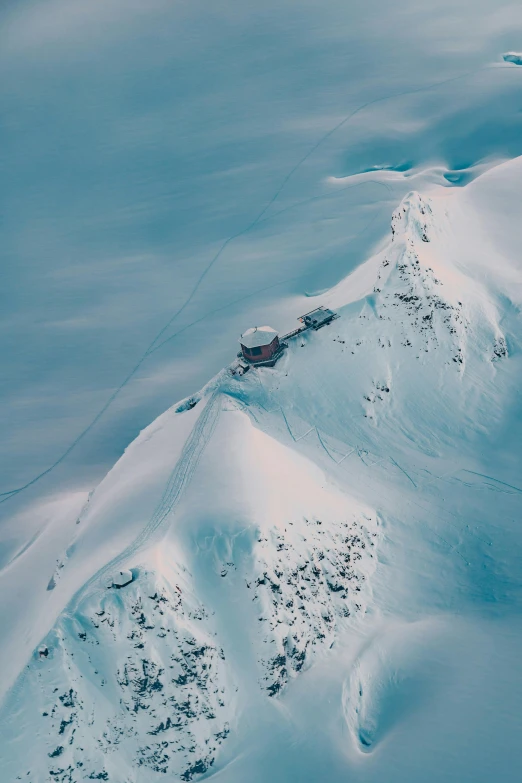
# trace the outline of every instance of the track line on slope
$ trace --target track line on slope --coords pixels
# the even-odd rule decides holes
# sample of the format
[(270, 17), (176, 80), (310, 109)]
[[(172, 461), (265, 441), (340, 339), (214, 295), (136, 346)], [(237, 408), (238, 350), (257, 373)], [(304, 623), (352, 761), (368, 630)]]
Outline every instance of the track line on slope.
[[(350, 444), (343, 444), (348, 446), (352, 449), (345, 454), (338, 460), (332, 455), (325, 443), (320, 431), (316, 425), (312, 425), (303, 435), (296, 437), (291, 428), (286, 414), (282, 405), (278, 404), (269, 410), (263, 403), (259, 402), (259, 406), (267, 413), (281, 413), (288, 431), (293, 441), (296, 443), (308, 436), (312, 432), (316, 433), (320, 445), (337, 467), (355, 452), (365, 466), (370, 467), (382, 464), (388, 457), (377, 458), (375, 461), (369, 464), (364, 460), (363, 453), (368, 455), (371, 453), (359, 446), (352, 447)], [(262, 381), (257, 372), (255, 377), (264, 395), (269, 398), (269, 394), (263, 385)], [(251, 413), (250, 407), (247, 412)], [(255, 415), (251, 414), (256, 421)]]
[[(459, 472), (466, 472), (489, 480), (502, 485), (516, 491), (518, 493), (522, 493), (522, 489), (510, 484), (495, 478), (472, 470), (461, 468)], [(491, 489), (493, 491), (503, 491), (501, 490), (495, 490), (492, 486)]]
[[(274, 219), (294, 209), (319, 201), (335, 197), (340, 193), (358, 188), (368, 184), (377, 185), (385, 188), (389, 193), (393, 193), (393, 190), (388, 183), (373, 179), (370, 179), (355, 183), (337, 189), (331, 192), (312, 197), (295, 203), (281, 209), (260, 220), (257, 225), (261, 225)], [(364, 176), (361, 174), (357, 174), (352, 176)]]
[[(363, 464), (370, 468), (382, 465), (383, 462), (389, 460), (406, 476), (417, 490), (417, 485), (405, 470), (391, 457), (384, 457), (370, 464), (365, 461), (362, 455), (363, 450), (366, 454), (370, 454), (366, 450), (358, 447), (353, 449), (345, 455), (339, 461), (335, 460), (329, 450), (324, 443), (319, 431), (316, 425), (306, 431), (303, 435), (296, 438), (290, 428), (289, 423), (282, 407), (276, 408), (269, 410), (262, 406), (268, 413), (272, 413), (281, 412), (285, 421), (286, 426), (291, 437), (297, 443), (312, 432), (316, 433), (319, 441), (324, 450), (336, 465), (340, 465), (345, 459), (356, 451)], [(451, 544), (442, 536), (434, 530), (432, 526), (428, 526), (431, 532), (452, 551), (469, 567), (471, 564), (460, 551), (458, 548)], [(467, 525), (465, 531), (490, 547), (491, 543), (487, 541), (470, 529), (469, 525)], [(424, 507), (412, 500), (409, 501), (422, 510), (427, 511)], [(464, 532), (457, 525), (447, 520), (458, 532)], [(445, 514), (451, 514), (448, 510), (438, 510)]]
[(514, 70), (509, 66), (500, 66), (488, 66), (471, 71), (442, 80), (433, 84), (377, 98), (365, 103), (347, 115), (322, 136), (313, 146), (297, 163), (290, 171), (284, 179), (272, 198), (254, 222), (257, 223), (277, 199), (284, 189), (287, 184), (300, 167), (310, 158), (319, 147), (358, 114), (365, 109), (382, 102), (408, 96), (433, 89), (477, 74), (483, 71), (507, 69)]
[(291, 169), (266, 205), (246, 228), (232, 235), (225, 240), (199, 277), (185, 301), (173, 314), (152, 341), (134, 367), (112, 394), (94, 418), (55, 462), (32, 479), (19, 487), (0, 493), (0, 505), (34, 485), (61, 464), (81, 441), (95, 426), (120, 393), (136, 374), (157, 343), (176, 319), (191, 302), (209, 272), (229, 244), (253, 229), (279, 197), (290, 180), (306, 161), (332, 136), (358, 114), (368, 108), (379, 103), (431, 90), (450, 83), (470, 77), (489, 70), (518, 70), (509, 66), (496, 65), (481, 68), (448, 78), (432, 84), (374, 99), (363, 104), (347, 115), (322, 136), (311, 148)]
[[(337, 467), (342, 464), (344, 460), (355, 452), (365, 466), (371, 468), (381, 466), (384, 462), (389, 461), (402, 472), (415, 488), (420, 488), (412, 477), (391, 455), (380, 457), (359, 446), (354, 447), (338, 460), (332, 454), (326, 445), (319, 429), (316, 425), (312, 426), (301, 435), (296, 437), (293, 432), (283, 407), (279, 404), (271, 408), (267, 408), (261, 401), (259, 406), (267, 413), (281, 413), (288, 431), (293, 441), (297, 443), (315, 431), (320, 445)], [(471, 489), (480, 489), (474, 484), (469, 483), (457, 478), (457, 473), (465, 472), (485, 478), (515, 491), (507, 494), (522, 493), (522, 489), (510, 484), (478, 472), (462, 468), (445, 473), (441, 476), (434, 476), (426, 482), (421, 480), (423, 487), (431, 485), (437, 479), (443, 481), (453, 477)], [(492, 543), (484, 539), (467, 526), (467, 532), (490, 547)], [(256, 378), (264, 395), (269, 398), (269, 394), (257, 372)], [(480, 488), (484, 488), (489, 491), (506, 492), (506, 490), (497, 489), (484, 482)], [(371, 456), (375, 457), (374, 462), (367, 462), (365, 458)], [(458, 517), (447, 509), (444, 513)], [(246, 410), (257, 421), (247, 405)], [(457, 526), (450, 522), (456, 529), (461, 530)], [(413, 473), (421, 474), (414, 469)]]
[[(210, 397), (196, 424), (185, 442), (181, 454), (170, 475), (161, 498), (151, 518), (146, 526), (127, 547), (87, 580), (72, 597), (60, 615), (71, 619), (88, 590), (96, 586), (122, 563), (136, 553), (150, 537), (154, 533), (158, 531), (179, 501), (183, 492), (188, 485), (198, 465), (202, 455), (216, 427), (222, 407), (221, 393), (218, 388)], [(8, 703), (16, 703), (22, 688), (29, 665), (28, 661), (14, 683), (5, 695), (1, 707), (1, 712)]]
[(181, 328), (177, 332), (144, 356), (140, 362), (128, 376), (123, 383), (111, 396), (105, 405), (87, 427), (59, 458), (51, 466), (24, 485), (20, 487), (10, 491), (0, 493), (0, 504), (4, 503), (12, 497), (28, 488), (47, 475), (59, 465), (98, 422), (119, 393), (132, 378), (146, 358), (151, 355), (154, 351), (159, 350), (164, 344), (180, 334), (214, 314), (265, 291), (302, 277), (297, 275), (274, 284), (262, 288), (248, 294), (211, 311), (200, 318)]
[[(311, 433), (315, 433), (321, 446), (330, 458), (336, 465), (340, 465), (344, 460), (356, 452), (363, 462), (365, 464), (361, 456), (359, 447), (351, 447), (351, 450), (345, 454), (337, 461), (326, 445), (320, 432), (316, 425), (311, 426), (304, 434), (296, 437), (291, 428), (285, 412), (281, 404), (271, 409), (266, 408), (262, 403), (258, 403), (266, 413), (281, 413), (288, 431), (293, 441), (297, 443), (305, 438)], [(258, 422), (256, 418), (251, 411), (249, 406), (246, 406), (246, 411)], [(376, 464), (380, 464), (380, 460), (367, 467), (371, 467)], [(258, 378), (259, 383), (264, 391), (261, 380)]]
[(453, 551), (462, 559), (466, 566), (470, 566), (470, 562), (464, 557), (460, 551), (441, 536), (430, 526), (429, 528), (433, 534), (443, 542), (449, 549)]
[(148, 542), (152, 535), (160, 531), (169, 516), (176, 506), (194, 474), (204, 451), (216, 428), (221, 411), (222, 403), (221, 393), (218, 389), (209, 399), (184, 445), (181, 454), (174, 467), (169, 477), (161, 498), (152, 516), (147, 524), (127, 547), (93, 575), (80, 589), (70, 602), (68, 612), (74, 611), (89, 588), (97, 584), (117, 568), (121, 564), (133, 556)]
[[(277, 405), (270, 409), (259, 402), (260, 407), (267, 413), (281, 413), (289, 434), (294, 442), (297, 443), (305, 438), (310, 434), (315, 432), (322, 447), (334, 463), (338, 466), (356, 451), (364, 465), (370, 468), (380, 466), (388, 460), (393, 464), (406, 476), (417, 490), (418, 486), (408, 473), (397, 462), (392, 456), (382, 457), (370, 463), (366, 462), (363, 455), (369, 456), (370, 452), (357, 446), (343, 456), (340, 460), (336, 460), (332, 455), (324, 442), (319, 429), (314, 425), (299, 436), (295, 436), (282, 406)], [(468, 534), (488, 547), (492, 546), (492, 542), (483, 538), (467, 524), (463, 527), (448, 519), (449, 515), (459, 520), (458, 515), (446, 508), (437, 506), (438, 513), (446, 518), (446, 522), (460, 534)], [(428, 525), (430, 531), (450, 549), (456, 553), (468, 567), (472, 564), (461, 552), (459, 548), (455, 546)], [(242, 404), (241, 409), (259, 423), (250, 406)], [(431, 510), (411, 498), (409, 502), (426, 513)], [(269, 395), (257, 373), (256, 378), (263, 393), (267, 396)], [(485, 475), (472, 471), (466, 471), (481, 476)], [(453, 475), (456, 471), (452, 471), (445, 475)], [(458, 469), (457, 472), (467, 469)], [(515, 489), (512, 485), (506, 485)], [(469, 485), (471, 489), (474, 485)]]
[(389, 458), (392, 463), (406, 476), (413, 485), (417, 489), (417, 485), (408, 473), (397, 463), (395, 459), (390, 456)]
[[(232, 301), (209, 312), (178, 330), (173, 334), (163, 340), (152, 348), (148, 355), (150, 356), (179, 335), (193, 326), (207, 319), (212, 315), (265, 291), (279, 286), (297, 279), (304, 280), (314, 273), (310, 273), (307, 275), (297, 275), (274, 284), (264, 287)], [(386, 183), (375, 180), (367, 180), (364, 182), (358, 183), (342, 188), (335, 192), (324, 194), (295, 204), (267, 217), (260, 221), (258, 225), (269, 221), (277, 217), (288, 210), (302, 206), (312, 201), (320, 200), (335, 196), (345, 190), (349, 190), (360, 187), (368, 183), (383, 185), (390, 193), (394, 193), (391, 187)], [(348, 240), (348, 246), (369, 230), (376, 220), (382, 213), (386, 205), (377, 211), (363, 228)], [(337, 254), (335, 252), (323, 260), (323, 265), (327, 263)]]
[[(346, 458), (355, 452), (366, 467), (372, 468), (381, 465), (388, 460), (398, 468), (418, 490), (418, 486), (406, 470), (401, 467), (393, 457), (389, 456), (381, 457), (370, 463), (364, 459), (364, 455), (369, 456), (370, 452), (358, 446), (354, 448), (339, 460), (334, 458), (325, 444), (318, 428), (312, 425), (303, 435), (295, 437), (283, 408), (280, 404), (269, 409), (261, 403), (259, 403), (266, 413), (281, 413), (285, 422), (286, 427), (293, 441), (297, 443), (307, 437), (310, 433), (315, 432), (322, 447), (335, 464), (339, 466)], [(452, 516), (458, 521), (458, 515), (446, 508), (437, 507), (438, 513), (447, 518), (445, 522), (453, 527), (460, 534), (466, 533), (487, 546), (492, 546), (492, 542), (485, 539), (472, 529), (468, 523), (463, 528), (446, 517)], [(434, 530), (432, 526), (428, 525), (429, 530), (450, 549), (456, 553), (468, 567), (472, 564), (460, 551), (458, 547), (454, 546), (442, 536)], [(410, 498), (410, 503), (425, 512), (429, 512), (431, 510)], [(256, 376), (259, 384), (264, 394), (269, 397), (260, 377)], [(257, 421), (248, 406), (243, 407)], [(451, 475), (464, 469), (459, 469), (443, 475)], [(481, 476), (485, 475), (472, 471), (466, 471)], [(508, 487), (522, 491), (508, 483)], [(485, 477), (497, 481), (486, 475)], [(473, 484), (468, 486), (473, 489)]]
[[(151, 343), (139, 362), (109, 398), (107, 402), (89, 424), (58, 459), (45, 470), (21, 487), (5, 492), (0, 492), (0, 505), (33, 485), (50, 473), (63, 462), (80, 442), (99, 421), (115, 399), (136, 373), (147, 358), (173, 339), (210, 316), (265, 291), (302, 277), (300, 274), (274, 284), (264, 287), (226, 304), (212, 311), (184, 326), (172, 335), (153, 347), (155, 341)], [(354, 236), (351, 241), (353, 241), (363, 234), (375, 221), (382, 210), (379, 211), (359, 233)], [(360, 187), (367, 182), (353, 184), (341, 190), (346, 190)], [(387, 183), (380, 183), (376, 180), (366, 181), (383, 185), (388, 191), (393, 192)], [(180, 314), (181, 309), (155, 339), (157, 340), (162, 333), (170, 326), (175, 317)], [(325, 194), (310, 200), (322, 199), (336, 194)], [(263, 223), (280, 214), (287, 209), (266, 218)], [(308, 202), (306, 201), (288, 208), (296, 207)]]
[[(473, 490), (478, 491), (482, 490), (514, 495), (518, 493), (522, 494), (522, 489), (496, 478), (470, 469), (462, 468), (457, 468), (446, 472), (439, 476), (431, 474), (431, 479), (425, 481), (421, 471), (416, 471), (420, 477), (424, 487), (431, 486), (435, 481), (439, 481), (452, 485), (451, 479)], [(463, 472), (483, 478), (502, 486), (497, 487), (486, 482), (474, 483), (466, 481), (462, 478), (458, 478), (458, 474)], [(506, 489), (501, 488), (506, 487)]]

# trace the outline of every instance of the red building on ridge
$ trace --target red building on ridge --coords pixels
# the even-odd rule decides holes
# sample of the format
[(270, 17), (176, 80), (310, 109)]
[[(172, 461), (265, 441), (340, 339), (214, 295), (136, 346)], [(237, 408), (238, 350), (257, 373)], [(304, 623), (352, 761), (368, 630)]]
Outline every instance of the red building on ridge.
[(241, 345), (243, 358), (250, 363), (270, 362), (277, 355), (280, 350), (280, 344), (277, 332), (268, 326), (250, 328), (242, 335), (239, 341)]

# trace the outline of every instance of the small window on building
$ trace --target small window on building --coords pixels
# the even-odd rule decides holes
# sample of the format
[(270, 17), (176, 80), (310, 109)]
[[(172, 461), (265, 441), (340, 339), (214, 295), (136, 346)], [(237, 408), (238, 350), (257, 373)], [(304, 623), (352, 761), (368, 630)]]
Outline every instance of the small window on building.
[(255, 347), (251, 349), (251, 354), (254, 356), (258, 356), (262, 354), (262, 349), (259, 347)]

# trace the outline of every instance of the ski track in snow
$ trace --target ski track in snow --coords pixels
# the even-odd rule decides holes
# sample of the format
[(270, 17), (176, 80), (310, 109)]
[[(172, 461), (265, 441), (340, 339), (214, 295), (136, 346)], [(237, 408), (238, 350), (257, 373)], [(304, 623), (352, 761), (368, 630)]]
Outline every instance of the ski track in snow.
[(93, 576), (80, 590), (78, 594), (74, 597), (69, 611), (75, 611), (80, 600), (95, 585), (99, 586), (103, 579), (116, 571), (118, 567), (137, 554), (140, 549), (150, 542), (154, 534), (160, 535), (170, 515), (179, 501), (183, 492), (189, 483), (197, 467), (203, 453), (216, 427), (220, 414), (222, 401), (219, 390), (212, 394), (196, 423), (169, 478), (161, 499), (151, 519), (131, 544)]
[[(385, 462), (389, 462), (398, 468), (413, 486), (418, 490), (418, 485), (407, 471), (391, 456), (386, 456), (379, 458), (374, 455), (375, 461), (368, 463), (363, 456), (371, 456), (365, 448), (358, 446), (352, 448), (338, 461), (326, 446), (319, 430), (315, 425), (310, 428), (302, 435), (296, 437), (291, 428), (284, 410), (281, 406), (269, 410), (261, 404), (262, 409), (267, 413), (280, 412), (283, 418), (287, 429), (293, 441), (297, 443), (303, 440), (312, 433), (316, 434), (319, 443), (328, 456), (336, 466), (340, 466), (346, 459), (355, 454), (364, 465), (369, 468), (380, 467)], [(470, 562), (464, 557), (457, 547), (451, 544), (431, 527), (431, 532), (445, 544), (449, 550), (454, 552), (468, 566)], [(488, 546), (491, 546), (491, 541), (486, 540), (470, 529), (468, 524), (466, 532)], [(458, 473), (465, 469), (460, 468), (445, 474), (445, 478), (456, 478)], [(252, 410), (244, 406), (245, 411), (255, 421), (259, 423)], [(452, 512), (446, 509), (439, 509), (439, 513), (447, 518)], [(461, 533), (463, 529), (450, 520), (445, 520)], [(429, 512), (427, 507), (414, 503), (424, 511)], [(494, 488), (484, 485), (484, 489), (491, 489), (495, 492)], [(434, 480), (444, 480), (443, 477), (434, 477)], [(424, 482), (423, 487), (427, 486), (430, 482)], [(466, 485), (472, 487), (477, 486), (469, 483)], [(494, 479), (490, 480), (499, 481)]]
[[(164, 643), (145, 639), (144, 631), (153, 629), (145, 626), (138, 609), (140, 596), (134, 594), (131, 608), (126, 604), (121, 616), (115, 619), (116, 611), (107, 611), (103, 604), (117, 603), (116, 596), (129, 603), (131, 593), (147, 586), (148, 575), (142, 570), (127, 594), (111, 591), (108, 598), (103, 580), (114, 570), (128, 563), (144, 547), (159, 539), (166, 530), (175, 510), (197, 469), (216, 428), (222, 411), (235, 409), (223, 403), (228, 399), (250, 416), (260, 426), (268, 422), (268, 430), (276, 420), (279, 433), (288, 434), (292, 444), (299, 444), (304, 453), (314, 448), (313, 437), (318, 441), (315, 454), (319, 463), (325, 453), (334, 466), (350, 471), (352, 465), (357, 464), (360, 476), (364, 473), (375, 477), (375, 490), (395, 484), (396, 492), (405, 492), (401, 512), (408, 518), (407, 507), (411, 504), (425, 512), (425, 519), (421, 518), (424, 538), (432, 548), (441, 549), (440, 545), (434, 546), (429, 535), (436, 538), (468, 568), (472, 563), (472, 557), (466, 556), (468, 547), (460, 551), (465, 536), (487, 547), (493, 546), (493, 541), (481, 535), (482, 528), (463, 524), (463, 516), (442, 505), (446, 498), (440, 495), (436, 504), (426, 495), (427, 506), (416, 500), (423, 497), (422, 492), (440, 481), (451, 487), (462, 485), (470, 495), (478, 492), (495, 493), (504, 497), (506, 504), (510, 496), (517, 498), (522, 490), (517, 486), (457, 462), (460, 452), (455, 453), (455, 463), (451, 470), (443, 470), (436, 474), (418, 462), (421, 447), (410, 462), (405, 457), (413, 452), (399, 448), (394, 457), (390, 452), (396, 445), (381, 434), (384, 445), (382, 454), (374, 453), (370, 441), (371, 425), (380, 415), (373, 412), (376, 406), (395, 415), (392, 408), (387, 407), (394, 393), (392, 374), (380, 349), (387, 350), (383, 337), (388, 334), (388, 347), (395, 351), (396, 364), (412, 382), (415, 378), (415, 369), (408, 377), (408, 368), (412, 369), (419, 358), (425, 359), (424, 352), (429, 353), (432, 365), (436, 365), (444, 382), (445, 392), (455, 408), (456, 396), (450, 397), (454, 390), (471, 381), (480, 381), (480, 373), (467, 370), (476, 358), (474, 340), (483, 341), (486, 348), (481, 345), (483, 365), (476, 365), (486, 372), (486, 367), (507, 357), (506, 341), (493, 317), (489, 319), (458, 302), (445, 285), (444, 274), (435, 273), (429, 264), (431, 258), (419, 260), (419, 248), (432, 242), (433, 215), (428, 203), (416, 194), (410, 194), (394, 213), (392, 219), (392, 239), (379, 270), (373, 294), (367, 297), (359, 314), (346, 313), (346, 325), (354, 330), (360, 320), (360, 332), (368, 335), (368, 341), (360, 351), (362, 355), (356, 369), (360, 371), (363, 402), (351, 400), (353, 415), (338, 418), (337, 426), (346, 425), (347, 430), (356, 430), (357, 421), (363, 421), (365, 429), (356, 431), (353, 445), (343, 431), (337, 433), (328, 422), (329, 409), (334, 409), (338, 398), (319, 395), (330, 384), (344, 390), (343, 381), (349, 374), (347, 363), (339, 369), (342, 359), (331, 351), (344, 352), (346, 339), (333, 338), (334, 350), (330, 344), (329, 365), (330, 377), (326, 376), (325, 364), (318, 366), (316, 376), (306, 370), (306, 361), (299, 361), (291, 347), (282, 362), (293, 360), (294, 375), (285, 385), (284, 372), (252, 370), (243, 381), (229, 379), (223, 372), (203, 390), (177, 407), (180, 412), (187, 409), (187, 402), (201, 405), (202, 409), (167, 480), (160, 499), (150, 519), (131, 544), (94, 574), (75, 594), (64, 609), (49, 636), (58, 639), (53, 651), (57, 661), (60, 654), (65, 662), (63, 670), (74, 670), (70, 631), (76, 623), (83, 622), (90, 628), (95, 625), (94, 639), (99, 630), (94, 615), (101, 616), (107, 613), (107, 626), (99, 634), (102, 642), (109, 649), (118, 642), (118, 633), (110, 637), (111, 623), (119, 622), (126, 632), (137, 617), (138, 628), (132, 628), (125, 638), (144, 645), (148, 644), (146, 660), (140, 660), (140, 653), (131, 652), (135, 657), (116, 671), (117, 685), (125, 691), (120, 704), (133, 705), (138, 712), (143, 697), (148, 706), (154, 702), (154, 718), (157, 722), (135, 730), (142, 736), (172, 730), (168, 722), (169, 714), (166, 702), (156, 703), (155, 693), (164, 690), (161, 667), (154, 657)], [(289, 680), (308, 667), (312, 659), (310, 651), (320, 647), (331, 647), (338, 636), (337, 618), (349, 617), (351, 607), (359, 611), (371, 595), (371, 590), (364, 594), (364, 601), (359, 605), (357, 594), (362, 581), (373, 572), (375, 564), (360, 574), (347, 563), (362, 560), (365, 568), (368, 562), (364, 560), (373, 544), (371, 529), (355, 518), (352, 526), (342, 519), (323, 525), (323, 521), (312, 516), (305, 518), (294, 540), (279, 528), (271, 527), (260, 533), (252, 552), (252, 572), (241, 571), (244, 580), (251, 579), (246, 589), (253, 587), (253, 599), (259, 614), (257, 627), (262, 643), (267, 645), (263, 653), (255, 652), (264, 672), (260, 679), (262, 687), (273, 697), (285, 690)], [(369, 756), (392, 726), (402, 721), (402, 677), (407, 683), (410, 670), (408, 662), (404, 662), (393, 638), (389, 645), (390, 655), (382, 653), (388, 643), (384, 634), (385, 643), (371, 641), (354, 659), (350, 675), (344, 679), (342, 694), (342, 711), (354, 746)], [(202, 742), (196, 743), (198, 758), (192, 766), (179, 767), (176, 772), (184, 781), (207, 771), (212, 764), (219, 745), (228, 732), (228, 722), (223, 718), (214, 733), (205, 732)], [(210, 684), (220, 689), (227, 676), (218, 674), (215, 681), (195, 662), (190, 674), (197, 683), (193, 690), (195, 701), (202, 708), (184, 716), (195, 725), (212, 707), (211, 701), (200, 698)], [(159, 742), (152, 747), (138, 747), (149, 768), (162, 775), (172, 771), (170, 757), (165, 756), (166, 746)], [(16, 683), (11, 693), (11, 701), (22, 714), (24, 689), (31, 680), (40, 662), (33, 658)], [(54, 698), (53, 714), (60, 715), (59, 737), (68, 732), (73, 720), (68, 711), (62, 715), (62, 706), (68, 710), (77, 705), (71, 696), (72, 706), (64, 703), (62, 697)], [(424, 420), (422, 409), (411, 414), (406, 405), (403, 425), (407, 434), (408, 424), (418, 428), (416, 446), (422, 443)], [(309, 356), (317, 362), (321, 360), (321, 345), (323, 350), (330, 335), (326, 329), (310, 340)], [(205, 652), (209, 660), (221, 667), (216, 655), (217, 648), (210, 641), (211, 631), (206, 626), (203, 630)], [(353, 116), (353, 113), (328, 133), (290, 173), (279, 190), (280, 193), (288, 180), (320, 144)], [(56, 774), (53, 780), (76, 781), (71, 767)], [(59, 745), (47, 755), (54, 760), (70, 753), (69, 748)], [(191, 656), (179, 647), (176, 663), (183, 667)], [(89, 723), (80, 721), (74, 728), (89, 737)], [(296, 608), (293, 603), (296, 595), (300, 602), (307, 590), (313, 596)], [(189, 620), (198, 619), (205, 606), (193, 608)], [(453, 543), (453, 534), (438, 523), (441, 519), (457, 533), (457, 544)], [(86, 670), (78, 665), (75, 682), (83, 681)], [(468, 338), (477, 322), (484, 333)], [(432, 402), (435, 394), (432, 388), (421, 389)], [(373, 355), (368, 349), (370, 338), (379, 348)], [(223, 561), (223, 570), (237, 567), (233, 562)], [(277, 194), (258, 217), (258, 222), (277, 198)], [(304, 425), (301, 434), (295, 434), (301, 428), (292, 423), (292, 417)], [(242, 397), (239, 383), (251, 384)], [(90, 779), (105, 779), (105, 768), (101, 771)], [(51, 691), (45, 692), (48, 683), (42, 685), (46, 700), (51, 698)], [(416, 402), (415, 398), (407, 397), (408, 390), (402, 389), (403, 398)], [(354, 332), (351, 336), (356, 346), (362, 344)], [(401, 454), (405, 455), (404, 468), (396, 459)], [(123, 728), (115, 728), (114, 737), (122, 736)], [(228, 715), (229, 703), (218, 704)], [(63, 671), (56, 674), (61, 687), (63, 683)], [(232, 237), (223, 246), (212, 262), (216, 261)], [(371, 355), (370, 368), (363, 362), (367, 355)], [(171, 621), (176, 633), (179, 617)], [(307, 408), (310, 399), (317, 403), (315, 408)], [(384, 412), (381, 417), (385, 425), (390, 423)], [(147, 596), (152, 602), (162, 603), (155, 596)], [(432, 429), (428, 435), (436, 440), (438, 435)], [(114, 667), (108, 667), (109, 675), (114, 678)], [(394, 438), (402, 436), (395, 425)], [(449, 465), (441, 459), (436, 468)], [(227, 387), (235, 385), (236, 397)], [(92, 697), (86, 684), (86, 700)], [(127, 652), (124, 641), (119, 653)], [(142, 687), (143, 677), (146, 681), (145, 696)], [(384, 473), (387, 480), (386, 484), (379, 479)], [(430, 363), (418, 364), (430, 370)], [(130, 725), (125, 730), (131, 734), (134, 729)], [(375, 437), (373, 448), (380, 448)], [(375, 517), (366, 517), (367, 522), (373, 522)], [(93, 614), (91, 609), (95, 604), (98, 610)], [(459, 575), (466, 570), (460, 565)], [(68, 690), (62, 694), (66, 702)], [(486, 392), (482, 389), (483, 398), (487, 400)], [(394, 670), (394, 655), (398, 663)], [(396, 478), (389, 480), (391, 471)], [(388, 470), (390, 465), (398, 472)], [(369, 442), (363, 441), (366, 433)], [(457, 492), (458, 499), (465, 497)], [(436, 400), (440, 406), (445, 401)], [(161, 632), (168, 633), (162, 625)], [(262, 421), (265, 413), (268, 421)], [(49, 666), (56, 661), (52, 657)], [(351, 603), (346, 604), (349, 594)], [(361, 469), (359, 463), (369, 470)], [(140, 665), (144, 671), (141, 678)], [(262, 384), (265, 377), (268, 385)], [(320, 418), (326, 411), (326, 418)]]
[[(257, 290), (247, 295), (234, 300), (208, 313), (183, 327), (172, 335), (165, 339), (153, 348), (148, 355), (153, 354), (181, 334), (193, 326), (206, 320), (214, 314), (246, 300), (254, 296), (259, 293), (275, 288), (297, 279), (303, 279), (302, 275), (297, 275), (272, 285)], [(292, 205), (281, 210), (258, 222), (258, 225), (276, 218), (290, 210), (318, 201), (336, 197), (338, 193), (361, 187), (368, 184), (378, 185), (384, 187), (391, 194), (393, 193), (392, 189), (387, 183), (376, 180), (366, 180), (363, 182), (353, 184), (339, 189), (333, 192), (310, 198)], [(359, 232), (352, 237), (351, 242), (360, 237), (370, 229), (377, 219), (384, 211), (387, 205), (383, 204), (382, 208), (377, 212)], [(332, 256), (325, 259), (325, 263), (330, 260)]]
[[(73, 597), (62, 614), (72, 620), (87, 595), (102, 596), (107, 586), (103, 583), (152, 539), (153, 534), (161, 535), (161, 531), (190, 481), (217, 424), (221, 410), (222, 399), (218, 388), (209, 398), (181, 453), (167, 482), (164, 492), (152, 517), (132, 543), (95, 573), (91, 578), (86, 581)], [(14, 704), (19, 701), (28, 673), (26, 668), (12, 688), (10, 698)]]
[(10, 490), (0, 492), (0, 504), (4, 503), (32, 486), (48, 475), (66, 459), (73, 450), (96, 425), (115, 400), (136, 374), (146, 360), (155, 349), (157, 343), (178, 317), (187, 307), (193, 299), (208, 274), (230, 243), (253, 230), (261, 221), (264, 215), (277, 200), (292, 177), (313, 154), (332, 136), (352, 119), (367, 108), (384, 102), (435, 89), (444, 85), (471, 77), (488, 70), (517, 70), (509, 65), (495, 65), (484, 67), (448, 78), (429, 85), (378, 98), (363, 104), (347, 115), (322, 136), (311, 148), (291, 169), (266, 205), (247, 227), (227, 238), (202, 272), (185, 301), (174, 313), (156, 335), (131, 371), (111, 395), (105, 404), (83, 431), (75, 439), (60, 457), (46, 469), (21, 486)]

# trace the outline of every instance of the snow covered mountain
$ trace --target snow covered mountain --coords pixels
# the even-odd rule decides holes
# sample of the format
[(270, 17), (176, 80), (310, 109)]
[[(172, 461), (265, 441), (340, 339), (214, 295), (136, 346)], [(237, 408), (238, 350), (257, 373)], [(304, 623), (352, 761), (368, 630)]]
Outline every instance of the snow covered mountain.
[[(335, 307), (341, 317), (317, 332), (308, 331), (294, 339), (277, 365), (234, 376), (226, 367), (197, 394), (175, 405), (144, 430), (89, 497), (77, 497), (74, 510), (12, 560), (0, 575), (12, 592), (12, 620), (7, 635), (0, 755), (3, 780), (136, 783), (216, 778), (227, 783), (274, 781), (460, 781), (519, 781), (522, 678), (521, 588), (520, 369), (522, 282), (518, 196), (522, 157), (492, 168), (462, 188), (447, 190), (437, 184), (409, 193), (393, 211), (389, 234), (377, 252), (337, 286), (309, 302)], [(26, 612), (28, 574), (37, 571), (42, 587)], [(112, 580), (120, 569), (131, 569), (133, 581), (118, 589)], [(389, 172), (390, 181), (407, 177), (403, 172)]]

